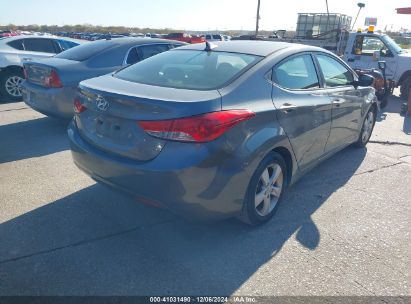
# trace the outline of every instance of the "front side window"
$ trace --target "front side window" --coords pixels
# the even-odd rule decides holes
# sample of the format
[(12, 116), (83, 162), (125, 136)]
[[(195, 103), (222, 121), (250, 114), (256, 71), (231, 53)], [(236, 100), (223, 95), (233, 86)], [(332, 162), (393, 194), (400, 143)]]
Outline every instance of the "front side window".
[(29, 39), (24, 39), (24, 47), (26, 51), (30, 51), (48, 53), (56, 53), (56, 50), (52, 40), (50, 39), (44, 39), (40, 38), (34, 39), (27, 38)]
[(276, 66), (273, 70), (273, 81), (280, 86), (289, 89), (310, 89), (319, 88), (319, 82), (313, 61), (311, 56), (307, 54), (292, 57), (291, 59), (287, 59)]
[(198, 50), (176, 50), (165, 52), (137, 63), (116, 73), (114, 76), (126, 80), (139, 83), (176, 88), (200, 90), (207, 90), (220, 88), (237, 77), (243, 72), (258, 62), (263, 57), (245, 54), (214, 51), (209, 52)]
[(388, 48), (382, 40), (378, 37), (374, 36), (358, 35), (354, 43), (353, 50), (353, 54), (358, 55), (373, 56), (374, 52), (376, 52), (376, 51), (381, 53), (381, 55), (385, 56), (389, 55), (388, 51), (389, 49)]
[(335, 59), (329, 56), (325, 55), (318, 54), (316, 55), (320, 67), (324, 77), (325, 85), (328, 87), (333, 87), (351, 85), (354, 79), (352, 74), (350, 70), (346, 68), (343, 64), (339, 62)]

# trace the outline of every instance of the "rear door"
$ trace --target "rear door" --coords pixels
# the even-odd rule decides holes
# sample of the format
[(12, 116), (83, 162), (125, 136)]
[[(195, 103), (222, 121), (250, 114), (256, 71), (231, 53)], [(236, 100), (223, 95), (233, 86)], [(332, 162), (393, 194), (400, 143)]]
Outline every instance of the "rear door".
[(290, 141), (300, 169), (304, 171), (310, 168), (323, 155), (328, 137), (330, 132), (331, 120), (331, 102), (326, 90), (321, 88), (317, 70), (314, 63), (311, 53), (302, 53), (286, 58), (275, 66), (272, 73), (273, 87), (272, 99), (277, 110), (277, 118), (288, 137)]
[(28, 56), (23, 59), (26, 60), (31, 60), (37, 58), (41, 58), (50, 57), (54, 55), (59, 51), (56, 47), (52, 39), (44, 38), (25, 38), (23, 42), (24, 48), (25, 51), (27, 55)]
[(358, 136), (358, 132), (361, 122), (361, 110), (365, 92), (360, 89), (355, 89), (352, 83), (356, 76), (353, 73), (343, 62), (328, 54), (317, 52), (315, 55), (324, 83), (332, 103), (332, 116), (331, 131), (326, 148), (326, 152), (332, 151), (350, 143), (356, 140)]

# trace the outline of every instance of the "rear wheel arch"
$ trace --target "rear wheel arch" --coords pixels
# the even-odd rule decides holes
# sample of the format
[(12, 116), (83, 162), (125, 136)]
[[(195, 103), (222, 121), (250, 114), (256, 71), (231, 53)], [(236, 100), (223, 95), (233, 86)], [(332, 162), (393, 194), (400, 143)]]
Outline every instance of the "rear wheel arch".
[(404, 72), (401, 76), (398, 82), (399, 85), (401, 85), (401, 84), (407, 77), (411, 77), (411, 70), (407, 70), (409, 71)]
[(24, 72), (22, 67), (17, 65), (11, 65), (1, 70), (0, 75), (0, 96), (5, 99), (15, 101), (22, 101), (21, 89), (18, 88), (21, 83), (24, 79)]
[(1, 72), (3, 73), (14, 72), (22, 73), (23, 75), (23, 67), (16, 65), (11, 65), (4, 68), (3, 68)]
[(291, 152), (286, 148), (281, 146), (279, 147), (277, 147), (271, 150), (271, 152), (275, 152), (281, 155), (285, 162), (287, 168), (286, 185), (287, 186), (290, 184), (293, 172), (293, 160)]

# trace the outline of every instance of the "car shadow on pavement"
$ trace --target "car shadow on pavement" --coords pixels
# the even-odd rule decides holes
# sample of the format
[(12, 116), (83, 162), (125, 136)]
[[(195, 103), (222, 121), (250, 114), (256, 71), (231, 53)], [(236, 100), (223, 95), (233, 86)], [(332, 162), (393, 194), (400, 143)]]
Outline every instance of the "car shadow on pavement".
[[(251, 228), (234, 219), (209, 223), (190, 223), (166, 211), (137, 204), (130, 198), (98, 184), (93, 185), (10, 220), (0, 225), (0, 295), (168, 295), (229, 295), (236, 291), (267, 262), (274, 263), (275, 272), (269, 272), (270, 280), (282, 280), (287, 273), (287, 267), (299, 267), (287, 253), (278, 257), (285, 243), (293, 238), (303, 247), (313, 250), (320, 244), (322, 228), (311, 217), (326, 201), (356, 173), (366, 154), (366, 149), (348, 148), (322, 164), (289, 189), (275, 217), (263, 226)], [(301, 250), (295, 247), (290, 250)]]
[(0, 163), (4, 163), (29, 158), (42, 156), (70, 149), (66, 131), (68, 122), (47, 117), (43, 117), (35, 119), (0, 126), (0, 137), (2, 141), (0, 151)]

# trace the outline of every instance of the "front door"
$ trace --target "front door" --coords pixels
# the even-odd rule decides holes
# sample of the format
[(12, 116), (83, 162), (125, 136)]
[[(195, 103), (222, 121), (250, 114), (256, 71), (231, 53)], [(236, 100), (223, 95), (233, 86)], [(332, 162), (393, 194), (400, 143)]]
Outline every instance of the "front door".
[(321, 88), (317, 71), (311, 54), (307, 53), (302, 53), (287, 58), (276, 65), (273, 69), (272, 78), (273, 84), (272, 98), (277, 111), (277, 118), (288, 137), (292, 145), (293, 151), (299, 166), (300, 170), (304, 171), (310, 168), (323, 155), (328, 137), (330, 132), (331, 120), (331, 101), (327, 91)]
[(326, 152), (338, 149), (354, 141), (358, 138), (359, 131), (361, 124), (361, 111), (365, 93), (359, 89), (355, 89), (353, 85), (354, 75), (350, 69), (341, 61), (325, 53), (316, 53), (316, 58), (324, 81), (324, 85), (327, 90), (332, 102), (332, 115), (331, 130), (326, 147)]

